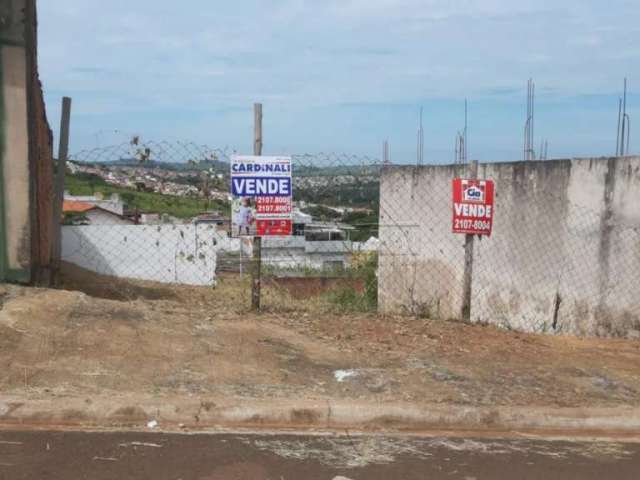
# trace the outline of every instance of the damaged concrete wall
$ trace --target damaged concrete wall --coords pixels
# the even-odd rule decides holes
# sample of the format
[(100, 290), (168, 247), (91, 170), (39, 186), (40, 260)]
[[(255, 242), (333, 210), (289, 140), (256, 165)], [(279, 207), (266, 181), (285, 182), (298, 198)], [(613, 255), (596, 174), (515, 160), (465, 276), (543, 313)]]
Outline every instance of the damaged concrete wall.
[(0, 105), (0, 155), (2, 191), (2, 236), (0, 243), (3, 270), (0, 274), (4, 278), (25, 277), (30, 267), (30, 207), (28, 129), (27, 59), (24, 32), (25, 20), (24, 13), (25, 1), (13, 0), (2, 4), (0, 28), (0, 71), (2, 82)]
[(62, 259), (90, 271), (109, 276), (190, 285), (215, 285), (217, 253), (220, 245), (226, 244), (225, 233), (217, 232), (215, 225), (108, 225), (62, 226)]
[(34, 0), (7, 0), (0, 3), (0, 197), (0, 280), (47, 283), (49, 266), (52, 254), (51, 239), (52, 217), (53, 171), (51, 149), (52, 137), (46, 118), (43, 97), (37, 69), (37, 26)]
[[(493, 236), (475, 241), (471, 314), (472, 320), (527, 331), (623, 336), (640, 329), (640, 297), (637, 286), (640, 272), (640, 157), (628, 157), (483, 164), (479, 168), (479, 177), (496, 181), (496, 213)], [(451, 178), (465, 173), (453, 166), (403, 167), (391, 166), (383, 172), (381, 190), (381, 241), (379, 281), (380, 308), (385, 311), (422, 308), (419, 303), (427, 301), (428, 314), (443, 317), (459, 317), (464, 259), (464, 237), (451, 233)], [(414, 222), (414, 227), (403, 227), (415, 233), (406, 236), (398, 225)]]

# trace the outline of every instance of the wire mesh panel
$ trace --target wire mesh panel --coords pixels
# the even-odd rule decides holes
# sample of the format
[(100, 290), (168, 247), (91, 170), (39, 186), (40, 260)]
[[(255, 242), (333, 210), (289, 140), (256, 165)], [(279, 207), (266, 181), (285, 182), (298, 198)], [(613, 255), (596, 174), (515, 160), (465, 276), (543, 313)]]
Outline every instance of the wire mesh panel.
[[(481, 164), (477, 177), (495, 182), (495, 206), (492, 236), (474, 238), (471, 245), (464, 234), (452, 233), (452, 179), (467, 176), (467, 165), (394, 166), (365, 156), (321, 153), (292, 155), (294, 207), (292, 236), (263, 238), (261, 250), (263, 283), (270, 294), (263, 295), (263, 307), (273, 310), (295, 309), (311, 297), (320, 299), (331, 308), (377, 310), (382, 313), (397, 312), (437, 319), (463, 319), (514, 329), (537, 332), (618, 335), (640, 330), (640, 300), (636, 286), (640, 277), (640, 218), (632, 203), (640, 200), (637, 178), (639, 159), (623, 158)], [(129, 143), (72, 154), (67, 186), (70, 201), (92, 204), (78, 214), (65, 215), (63, 259), (94, 272), (111, 276), (195, 285), (214, 285), (219, 278), (233, 279), (248, 298), (255, 257), (251, 237), (232, 238), (229, 186), (231, 148), (212, 148), (188, 142), (146, 142), (134, 137)]]
[(405, 311), (437, 318), (463, 318), (464, 279), (467, 274), (471, 285), (470, 318), (473, 322), (494, 324), (504, 328), (540, 332), (610, 335), (626, 335), (640, 330), (640, 298), (637, 294), (637, 283), (640, 278), (640, 217), (630, 206), (640, 197), (634, 168), (632, 159), (576, 160), (482, 164), (478, 176), (495, 182), (496, 198), (492, 236), (473, 238), (471, 263), (465, 268), (465, 235), (452, 234), (452, 178), (466, 176), (465, 169), (455, 166), (390, 166), (382, 170), (380, 218), (379, 306), (382, 311)]
[[(328, 153), (312, 154), (292, 155), (294, 200), (297, 206), (294, 212), (294, 236), (282, 238), (264, 238), (262, 242), (263, 275), (268, 279), (269, 284), (300, 299), (310, 294), (321, 298), (338, 309), (375, 310), (377, 303), (377, 270), (380, 161), (366, 157)], [(266, 304), (275, 303), (267, 295)]]
[(191, 285), (211, 285), (215, 284), (216, 257), (217, 251), (230, 241), (227, 237), (216, 232), (215, 227), (208, 225), (99, 225), (63, 226), (62, 260), (103, 275), (125, 278), (154, 281), (164, 283), (177, 283)]
[[(635, 285), (640, 277), (638, 224), (619, 214), (626, 203), (615, 204), (606, 180), (607, 160), (590, 165), (582, 161), (556, 161), (483, 165), (481, 176), (496, 181), (497, 201), (493, 236), (475, 241), (473, 268), (472, 320), (524, 331), (585, 334), (618, 335), (640, 326), (640, 299)], [(579, 178), (581, 167), (587, 178)]]
[[(153, 142), (134, 137), (131, 141), (108, 147), (85, 150), (71, 156), (67, 199), (78, 204), (89, 202), (98, 208), (65, 217), (65, 260), (100, 274), (129, 278), (198, 285), (212, 285), (217, 277), (245, 279), (252, 274), (254, 253), (252, 240), (247, 237), (233, 238), (230, 229), (232, 212), (229, 200), (230, 149), (212, 148), (190, 142)], [(294, 235), (290, 237), (264, 237), (262, 244), (262, 275), (268, 286), (293, 295), (310, 290), (339, 306), (375, 309), (377, 285), (376, 277), (380, 164), (376, 159), (343, 154), (292, 154), (295, 208), (293, 215)], [(268, 307), (271, 297), (266, 295), (263, 304)]]
[(433, 166), (416, 167), (410, 166), (389, 166), (383, 171), (381, 189), (380, 226), (379, 306), (384, 312), (403, 311), (435, 318), (458, 318), (461, 310), (464, 257), (464, 239), (451, 234), (451, 204), (450, 179), (461, 171), (463, 167), (453, 166), (445, 168)]

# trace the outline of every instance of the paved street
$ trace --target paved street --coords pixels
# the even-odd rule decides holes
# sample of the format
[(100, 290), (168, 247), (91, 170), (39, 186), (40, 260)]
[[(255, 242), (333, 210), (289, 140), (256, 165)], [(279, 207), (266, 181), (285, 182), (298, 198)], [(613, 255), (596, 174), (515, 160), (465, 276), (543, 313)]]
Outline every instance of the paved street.
[(99, 433), (30, 431), (0, 433), (0, 479), (14, 480), (23, 479), (77, 479), (232, 480), (236, 479), (307, 480), (331, 480), (340, 476), (354, 480), (397, 479), (454, 479), (471, 480), (500, 479), (637, 479), (640, 471), (640, 444), (573, 441), (509, 440), (456, 438), (418, 438), (379, 436), (319, 436), (227, 434)]

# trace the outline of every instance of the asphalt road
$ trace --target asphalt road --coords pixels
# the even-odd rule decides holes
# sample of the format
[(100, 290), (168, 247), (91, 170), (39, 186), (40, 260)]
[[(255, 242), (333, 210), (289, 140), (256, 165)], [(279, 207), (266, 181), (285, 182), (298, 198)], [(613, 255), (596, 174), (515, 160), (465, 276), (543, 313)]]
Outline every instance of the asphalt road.
[(281, 480), (331, 480), (340, 476), (353, 480), (398, 479), (453, 479), (474, 480), (497, 479), (614, 479), (619, 480), (640, 478), (640, 444), (573, 441), (509, 440), (458, 438), (417, 438), (378, 436), (318, 436), (231, 434), (96, 433), (70, 432), (6, 432), (0, 432), (0, 478), (10, 480), (26, 479), (51, 480), (100, 479), (207, 480), (262, 479)]

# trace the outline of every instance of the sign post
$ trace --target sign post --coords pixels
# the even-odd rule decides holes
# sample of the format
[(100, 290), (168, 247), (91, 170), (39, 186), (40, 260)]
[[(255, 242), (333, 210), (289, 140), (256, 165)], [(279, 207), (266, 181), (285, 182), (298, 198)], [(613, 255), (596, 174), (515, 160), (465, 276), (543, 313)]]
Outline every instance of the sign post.
[(452, 183), (453, 209), (452, 229), (453, 233), (465, 234), (465, 255), (461, 315), (463, 320), (470, 322), (472, 283), (472, 275), (474, 248), (474, 235), (491, 235), (494, 215), (494, 184), (492, 180), (477, 180), (478, 164), (476, 160), (469, 164), (469, 174), (467, 178), (455, 178)]
[[(251, 307), (253, 311), (259, 311), (261, 304), (261, 245), (261, 236), (254, 236), (253, 241), (253, 247), (254, 263), (252, 271), (252, 297)], [(254, 103), (254, 155), (258, 156), (262, 155), (262, 103)]]
[(262, 156), (262, 108), (260, 104), (254, 104), (255, 119), (254, 156), (232, 155), (230, 169), (232, 202), (231, 223), (231, 232), (233, 237), (253, 237), (253, 259), (251, 272), (252, 284), (251, 302), (252, 310), (257, 311), (261, 305), (262, 236), (287, 236), (292, 234), (292, 177), (291, 158), (284, 156)]
[(65, 181), (66, 165), (68, 155), (70, 120), (72, 98), (63, 96), (62, 103), (57, 166), (55, 182), (53, 218), (53, 240), (52, 244), (53, 252), (53, 260), (52, 283), (57, 286), (60, 281), (61, 253), (62, 245), (62, 232), (61, 228)]

